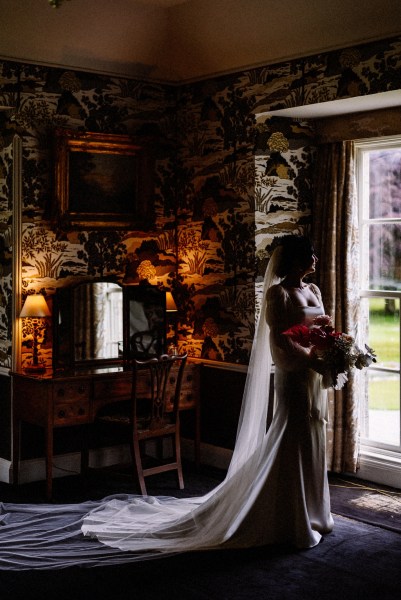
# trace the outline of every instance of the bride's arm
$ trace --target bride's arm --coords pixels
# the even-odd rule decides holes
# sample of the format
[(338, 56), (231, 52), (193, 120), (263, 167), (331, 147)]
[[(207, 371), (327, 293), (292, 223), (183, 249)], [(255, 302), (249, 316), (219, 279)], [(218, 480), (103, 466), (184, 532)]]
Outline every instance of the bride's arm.
[(286, 367), (292, 370), (306, 368), (312, 368), (316, 357), (314, 356), (312, 347), (306, 348), (295, 342), (287, 335), (282, 333), (294, 324), (291, 319), (292, 311), (291, 312), (292, 305), (288, 294), (281, 285), (275, 285), (268, 289), (266, 296), (266, 319), (270, 329), (270, 341), (272, 348), (272, 354), (275, 359), (282, 367)]

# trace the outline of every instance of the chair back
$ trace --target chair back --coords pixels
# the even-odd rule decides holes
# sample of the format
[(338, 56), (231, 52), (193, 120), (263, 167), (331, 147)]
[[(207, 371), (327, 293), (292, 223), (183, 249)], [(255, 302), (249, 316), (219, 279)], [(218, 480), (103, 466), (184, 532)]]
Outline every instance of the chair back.
[(159, 355), (160, 355), (163, 350), (163, 340), (160, 335), (160, 331), (156, 328), (144, 331), (138, 331), (131, 336), (131, 354), (134, 359), (141, 360), (146, 360), (150, 358), (154, 358)]
[[(158, 357), (145, 360), (133, 359), (132, 407), (134, 428), (140, 418), (143, 427), (146, 421), (146, 429), (152, 431), (162, 428), (167, 423), (176, 423), (178, 419), (178, 413), (181, 387), (187, 354), (171, 356), (164, 354)], [(144, 378), (139, 376), (139, 372), (146, 369), (148, 375), (145, 379), (147, 388), (146, 399), (143, 398), (140, 382), (144, 382)]]

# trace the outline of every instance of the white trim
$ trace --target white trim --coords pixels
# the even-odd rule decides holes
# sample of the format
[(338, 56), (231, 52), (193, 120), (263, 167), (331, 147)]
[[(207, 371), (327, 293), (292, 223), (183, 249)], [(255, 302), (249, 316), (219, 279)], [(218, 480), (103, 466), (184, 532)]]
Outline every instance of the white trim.
[[(90, 452), (89, 465), (95, 468), (106, 467), (118, 464), (128, 463), (130, 459), (129, 447), (124, 445), (108, 448), (101, 448)], [(53, 456), (53, 478), (80, 474), (80, 465), (81, 457), (80, 452), (62, 454)], [(19, 483), (21, 484), (45, 480), (46, 476), (45, 461), (45, 457), (25, 460), (20, 461), (19, 470)], [(12, 483), (12, 474), (11, 463), (8, 461), (2, 461), (8, 463), (8, 473), (6, 468), (0, 469), (0, 480), (8, 483)]]
[(360, 462), (360, 467), (355, 477), (376, 483), (401, 489), (401, 456), (390, 456), (390, 453), (385, 454), (381, 452), (375, 452), (374, 449), (365, 447), (361, 449)]
[(363, 138), (354, 140), (354, 146), (362, 151), (368, 151), (382, 149), (388, 149), (392, 147), (401, 148), (401, 138), (400, 134), (395, 134), (397, 135), (384, 136), (373, 138)]
[[(368, 256), (369, 246), (367, 231), (370, 224), (383, 223), (399, 223), (400, 219), (395, 217), (387, 218), (370, 218), (368, 207), (369, 190), (368, 165), (367, 160), (370, 152), (380, 150), (401, 149), (401, 135), (392, 135), (375, 138), (358, 139), (354, 141), (356, 152), (357, 177), (360, 223), (359, 227), (360, 241), (360, 298), (393, 298), (401, 301), (401, 291), (377, 290), (369, 289), (368, 263), (364, 257)], [(389, 450), (384, 443), (376, 442), (364, 438), (361, 443), (360, 458), (360, 468), (357, 473), (357, 477), (377, 483), (401, 488), (401, 446), (396, 450)], [(375, 367), (373, 364), (370, 368), (373, 372), (394, 373), (400, 376), (400, 368)], [(361, 424), (364, 416), (361, 412)], [(362, 412), (367, 407), (361, 406)]]
[(10, 483), (11, 481), (11, 461), (5, 459), (0, 457), (0, 482)]
[[(93, 468), (102, 468), (120, 464), (129, 464), (131, 460), (128, 444), (102, 448), (90, 451), (89, 466)], [(201, 444), (202, 464), (221, 469), (227, 469), (232, 455), (233, 451), (208, 444)], [(62, 454), (53, 457), (53, 478), (62, 477), (80, 473), (80, 452)], [(37, 458), (36, 459), (22, 460), (19, 467), (19, 480), (21, 484), (45, 480), (45, 458)], [(0, 458), (0, 482), (12, 483), (12, 463), (7, 460)], [(181, 441), (182, 457), (194, 461), (194, 440), (183, 438)]]
[[(201, 455), (201, 464), (224, 470), (228, 469), (232, 455), (232, 450), (205, 443), (201, 443), (200, 451)], [(181, 441), (182, 453), (183, 457), (188, 457), (189, 460), (193, 460), (194, 450), (194, 440), (184, 439)]]

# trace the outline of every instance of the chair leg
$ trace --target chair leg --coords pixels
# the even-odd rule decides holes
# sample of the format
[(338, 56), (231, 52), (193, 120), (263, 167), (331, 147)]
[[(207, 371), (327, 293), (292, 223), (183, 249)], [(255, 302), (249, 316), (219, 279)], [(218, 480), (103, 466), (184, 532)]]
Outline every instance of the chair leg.
[(91, 446), (90, 440), (91, 434), (90, 428), (86, 425), (82, 425), (81, 428), (81, 476), (86, 477), (88, 473), (89, 467), (89, 449)]
[(147, 495), (147, 492), (143, 472), (142, 462), (141, 457), (140, 450), (140, 446), (138, 438), (134, 435), (132, 442), (132, 447), (133, 461), (135, 465), (137, 478), (142, 495)]
[(179, 489), (184, 489), (184, 484), (182, 466), (181, 456), (180, 437), (180, 433), (178, 430), (175, 435), (175, 458), (177, 465), (177, 476)]

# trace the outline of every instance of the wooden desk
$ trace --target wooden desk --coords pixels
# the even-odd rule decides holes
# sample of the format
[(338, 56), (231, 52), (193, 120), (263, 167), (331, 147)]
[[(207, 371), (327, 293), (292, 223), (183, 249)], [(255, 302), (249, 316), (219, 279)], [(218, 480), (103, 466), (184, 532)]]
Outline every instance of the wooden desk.
[[(53, 433), (55, 428), (79, 425), (87, 425), (93, 423), (99, 410), (106, 405), (130, 399), (132, 371), (121, 367), (108, 367), (78, 370), (73, 373), (47, 373), (41, 376), (33, 376), (18, 372), (12, 373), (13, 397), (13, 448), (12, 453), (13, 475), (13, 483), (18, 485), (20, 454), (20, 426), (22, 421), (43, 427), (45, 431), (46, 443), (46, 485), (47, 499), (52, 497)], [(187, 362), (181, 389), (180, 410), (195, 410), (195, 461), (198, 466), (200, 462), (200, 416), (199, 383), (200, 364)], [(142, 381), (144, 395), (148, 392), (145, 372)]]

